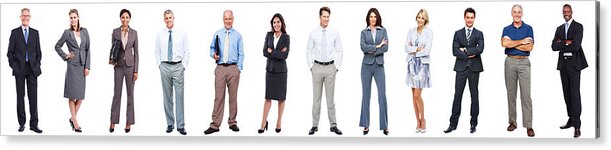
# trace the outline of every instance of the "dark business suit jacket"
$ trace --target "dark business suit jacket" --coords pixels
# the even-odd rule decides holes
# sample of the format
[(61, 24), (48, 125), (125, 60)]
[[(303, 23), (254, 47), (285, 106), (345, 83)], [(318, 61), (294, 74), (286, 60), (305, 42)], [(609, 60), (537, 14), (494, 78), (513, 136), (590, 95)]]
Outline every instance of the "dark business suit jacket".
[[(263, 49), (263, 55), (269, 59), (267, 59), (267, 63), (266, 70), (269, 72), (276, 73), (287, 72), (287, 69), (286, 60), (288, 56), (290, 48), (290, 37), (287, 33), (282, 33), (278, 42), (277, 45), (274, 45), (274, 33), (269, 31), (266, 35), (265, 42)], [(267, 50), (268, 48), (272, 48), (272, 53), (268, 53)], [(286, 52), (282, 52), (281, 50), (286, 47), (287, 48)]]
[[(467, 68), (472, 71), (477, 72), (483, 72), (483, 67), (481, 58), (481, 54), (484, 49), (484, 38), (483, 33), (475, 28), (473, 28), (469, 42), (467, 42), (466, 31), (467, 29), (463, 28), (456, 31), (454, 35), (452, 48), (453, 54), (456, 58), (454, 67), (454, 71), (465, 71)], [(459, 49), (462, 47), (466, 47), (467, 51), (465, 53)], [(469, 55), (477, 55), (472, 58), (468, 58)]]
[[(375, 63), (380, 65), (384, 64), (384, 59), (383, 54), (388, 51), (388, 44), (384, 45), (380, 48), (376, 48), (376, 45), (380, 44), (383, 40), (384, 39), (388, 40), (388, 37), (386, 29), (381, 27), (377, 27), (376, 32), (376, 37), (373, 37), (373, 36), (370, 29), (369, 28), (362, 30), (361, 34), (360, 45), (362, 52), (363, 50), (364, 56), (362, 62), (365, 64), (373, 64)], [(375, 38), (375, 44), (373, 40), (373, 39)]]
[[(13, 70), (13, 75), (23, 75), (25, 72), (25, 67), (29, 67), (32, 69), (34, 76), (39, 76), (41, 73), (40, 65), (42, 53), (41, 52), (39, 37), (39, 34), (37, 30), (29, 27), (28, 36), (28, 41), (26, 45), (22, 27), (19, 27), (12, 30), (9, 40), (9, 44), (7, 56), (8, 57), (9, 65)], [(25, 58), (26, 56), (26, 52), (28, 53), (29, 61), (30, 66), (26, 66)]]
[(139, 61), (138, 46), (138, 40), (137, 31), (131, 28), (129, 28), (128, 33), (128, 39), (125, 47), (123, 47), (123, 45), (121, 37), (121, 27), (114, 29), (112, 35), (112, 41), (116, 40), (121, 41), (121, 47), (122, 53), (120, 53), (119, 60), (120, 60), (124, 59), (125, 63), (125, 65), (130, 67), (134, 66), (134, 72), (138, 72)]
[[(567, 69), (573, 69), (579, 71), (589, 66), (588, 65), (581, 45), (583, 36), (583, 26), (579, 23), (574, 20), (569, 27), (566, 38), (565, 37), (565, 28), (564, 24), (557, 27), (554, 38), (552, 42), (552, 51), (560, 51), (558, 58), (557, 69), (562, 70), (567, 63), (571, 63)], [(573, 54), (572, 59), (564, 59), (563, 53), (570, 52)], [(574, 42), (567, 46), (565, 43), (566, 40), (571, 40)]]

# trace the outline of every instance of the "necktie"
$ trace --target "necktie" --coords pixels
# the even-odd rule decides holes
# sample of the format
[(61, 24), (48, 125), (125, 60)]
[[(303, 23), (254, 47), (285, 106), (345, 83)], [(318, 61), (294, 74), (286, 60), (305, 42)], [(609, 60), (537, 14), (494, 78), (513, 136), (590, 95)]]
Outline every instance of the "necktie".
[(229, 47), (229, 31), (226, 31), (225, 39), (224, 42), (223, 57), (223, 62), (226, 63), (227, 63), (229, 58), (228, 57), (230, 48)]
[(323, 48), (326, 47), (327, 43), (326, 33), (326, 29), (323, 29), (322, 32), (322, 46)]
[(467, 29), (467, 43), (471, 42), (470, 41), (471, 31), (471, 29)]
[(169, 34), (168, 47), (168, 61), (172, 61), (173, 55), (172, 57), (173, 52), (172, 50), (173, 46), (172, 31), (173, 30), (169, 30)]
[(565, 39), (567, 39), (567, 37), (569, 26), (568, 22), (566, 22), (565, 25)]
[(28, 62), (29, 62), (29, 55), (27, 51), (27, 47), (28, 39), (29, 36), (28, 29), (24, 29), (25, 33), (24, 37), (25, 35), (26, 50), (25, 57), (25, 61)]

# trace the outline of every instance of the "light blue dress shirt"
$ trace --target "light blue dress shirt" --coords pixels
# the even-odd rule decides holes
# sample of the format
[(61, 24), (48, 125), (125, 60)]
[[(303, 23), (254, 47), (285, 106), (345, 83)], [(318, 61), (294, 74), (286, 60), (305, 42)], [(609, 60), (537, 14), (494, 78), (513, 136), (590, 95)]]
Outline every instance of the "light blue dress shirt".
[[(216, 52), (215, 46), (216, 38), (218, 34), (219, 42), (218, 46), (219, 44), (220, 49), (218, 53), (219, 57), (219, 62), (218, 60), (217, 64), (222, 64), (226, 62), (228, 64), (237, 64), (238, 67), (240, 71), (243, 69), (244, 53), (244, 47), (242, 38), (241, 34), (232, 28), (228, 30), (224, 28), (215, 32), (213, 36), (212, 41), (210, 45), (210, 57), (214, 58), (215, 50)], [(226, 34), (229, 34), (229, 43), (228, 60), (224, 60), (224, 56), (223, 55), (225, 50), (224, 47), (225, 38)], [(229, 30), (229, 33), (225, 32)]]

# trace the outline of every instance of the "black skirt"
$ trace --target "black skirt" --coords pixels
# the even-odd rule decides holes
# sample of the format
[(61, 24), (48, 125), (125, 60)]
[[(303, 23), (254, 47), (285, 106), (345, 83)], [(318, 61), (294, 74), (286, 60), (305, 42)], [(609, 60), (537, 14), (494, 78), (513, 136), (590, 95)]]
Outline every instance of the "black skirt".
[(266, 90), (265, 99), (280, 100), (286, 100), (287, 86), (287, 74), (286, 72), (278, 73), (267, 72), (266, 75)]

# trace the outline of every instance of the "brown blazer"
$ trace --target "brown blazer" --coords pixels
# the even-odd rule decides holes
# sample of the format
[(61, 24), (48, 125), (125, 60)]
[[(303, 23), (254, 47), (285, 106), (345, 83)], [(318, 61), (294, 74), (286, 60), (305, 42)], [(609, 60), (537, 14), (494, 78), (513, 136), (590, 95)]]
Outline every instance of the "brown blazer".
[[(124, 52), (120, 55), (119, 59), (120, 59), (124, 58), (125, 62), (125, 65), (134, 67), (134, 72), (138, 72), (139, 61), (138, 46), (138, 38), (137, 31), (129, 27), (127, 44), (124, 45), (126, 46), (121, 48)], [(113, 40), (117, 40), (122, 41), (121, 36), (121, 27), (120, 27), (113, 30), (111, 44)], [(120, 46), (123, 46), (123, 42), (122, 45)]]

